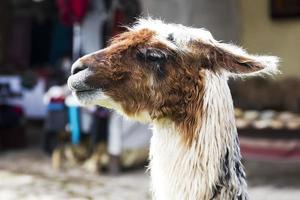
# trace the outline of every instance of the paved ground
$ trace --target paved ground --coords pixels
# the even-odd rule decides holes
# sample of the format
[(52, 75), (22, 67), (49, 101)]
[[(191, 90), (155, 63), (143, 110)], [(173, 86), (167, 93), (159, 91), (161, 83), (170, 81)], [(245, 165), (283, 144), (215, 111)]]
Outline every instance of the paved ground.
[[(79, 168), (65, 169), (59, 172), (52, 169), (50, 159), (38, 150), (34, 149), (30, 149), (0, 154), (0, 200), (55, 200), (87, 200), (91, 199), (102, 200), (144, 200), (151, 199), (148, 190), (149, 182), (149, 178), (145, 173), (143, 169), (125, 173), (121, 176), (95, 175), (86, 173), (83, 169)], [(249, 179), (249, 187), (251, 199), (258, 200), (300, 200), (300, 164), (288, 163), (273, 163), (248, 161), (246, 163)]]
[(0, 154), (0, 200), (19, 200), (23, 199), (30, 200), (66, 200), (70, 199), (75, 200), (87, 200), (91, 199), (104, 200), (143, 200), (149, 199), (148, 187), (149, 183), (147, 176), (142, 169), (114, 177), (113, 176), (89, 174), (81, 168), (65, 169), (59, 172), (51, 168), (51, 160), (38, 150), (26, 150), (25, 151)]

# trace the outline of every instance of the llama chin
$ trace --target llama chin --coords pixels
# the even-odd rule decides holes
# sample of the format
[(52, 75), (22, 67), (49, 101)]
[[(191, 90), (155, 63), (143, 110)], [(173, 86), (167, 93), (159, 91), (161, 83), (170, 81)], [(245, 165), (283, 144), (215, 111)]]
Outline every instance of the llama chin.
[(215, 199), (230, 200), (228, 199), (248, 200), (246, 177), (241, 161), (241, 157), (237, 132), (235, 124), (233, 102), (227, 82), (229, 77), (268, 74), (273, 74), (277, 72), (278, 58), (273, 56), (263, 56), (251, 55), (236, 45), (222, 43), (215, 40), (209, 31), (180, 25), (165, 23), (159, 20), (147, 19), (140, 19), (133, 27), (129, 27), (127, 31), (113, 38), (109, 46), (99, 51), (81, 58), (72, 65), (72, 74), (68, 80), (68, 84), (74, 95), (84, 104), (97, 104), (117, 111), (128, 118), (151, 123), (153, 127), (153, 133), (150, 149), (150, 171), (152, 183), (153, 198), (159, 200), (172, 200), (193, 199), (210, 200)]

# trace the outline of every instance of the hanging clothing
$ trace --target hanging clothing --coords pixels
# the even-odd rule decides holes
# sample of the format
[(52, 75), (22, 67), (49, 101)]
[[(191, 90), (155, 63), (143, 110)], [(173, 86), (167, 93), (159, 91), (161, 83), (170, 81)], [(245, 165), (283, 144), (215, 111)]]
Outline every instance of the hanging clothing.
[(76, 22), (81, 22), (85, 15), (87, 11), (89, 3), (89, 0), (58, 0), (56, 1), (59, 12), (59, 16), (62, 23), (66, 25), (71, 25)]
[(90, 8), (82, 22), (81, 26), (81, 30), (82, 50), (82, 54), (88, 54), (99, 50), (103, 48), (104, 47), (104, 43), (102, 35), (103, 33), (103, 25), (107, 17), (107, 15), (105, 5), (103, 0), (91, 0), (90, 3)]
[(62, 58), (66, 56), (71, 56), (72, 50), (72, 27), (63, 25), (57, 18), (54, 22), (52, 32), (52, 38), (50, 48), (50, 52), (49, 59), (51, 64), (54, 65)]

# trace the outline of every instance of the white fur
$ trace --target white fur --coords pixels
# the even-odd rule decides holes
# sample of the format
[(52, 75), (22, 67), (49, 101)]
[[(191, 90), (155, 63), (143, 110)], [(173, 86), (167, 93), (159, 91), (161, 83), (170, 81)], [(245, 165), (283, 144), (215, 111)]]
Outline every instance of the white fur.
[[(214, 40), (210, 32), (203, 28), (196, 28), (188, 27), (178, 24), (169, 24), (162, 22), (164, 21), (149, 18), (147, 19), (139, 19), (137, 23), (133, 26), (132, 30), (150, 29), (151, 30), (155, 31), (157, 33), (156, 38), (160, 41), (172, 48), (181, 51), (185, 49), (186, 49), (188, 43), (193, 40), (200, 40), (205, 43), (212, 43)], [(175, 40), (175, 44), (167, 40), (169, 34), (173, 34)]]
[[(204, 100), (204, 113), (200, 130), (197, 131), (197, 135), (190, 148), (182, 143), (181, 133), (177, 132), (174, 124), (167, 120), (156, 122), (154, 124), (150, 150), (150, 165), (152, 181), (152, 187), (155, 199), (160, 200), (192, 200), (196, 199), (207, 200), (213, 197), (213, 188), (218, 180), (219, 176), (222, 159), (227, 149), (232, 153), (235, 149), (235, 141), (237, 134), (230, 91), (227, 85), (227, 81), (226, 77), (217, 76), (211, 73), (207, 72), (206, 77), (206, 82)], [(223, 199), (229, 199), (229, 194), (223, 193)], [(233, 179), (233, 183), (238, 180)], [(246, 191), (240, 191), (241, 193)], [(245, 188), (240, 189), (245, 190)]]

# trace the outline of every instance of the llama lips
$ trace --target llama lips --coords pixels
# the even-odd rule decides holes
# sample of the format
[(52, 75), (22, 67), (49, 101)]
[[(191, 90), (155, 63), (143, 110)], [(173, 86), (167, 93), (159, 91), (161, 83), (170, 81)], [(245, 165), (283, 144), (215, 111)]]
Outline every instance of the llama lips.
[(68, 85), (69, 89), (75, 92), (78, 92), (91, 91), (96, 89), (89, 86), (86, 84), (85, 83), (82, 77), (83, 76), (79, 77), (77, 76), (80, 74), (75, 74), (77, 75), (73, 75), (68, 78)]

